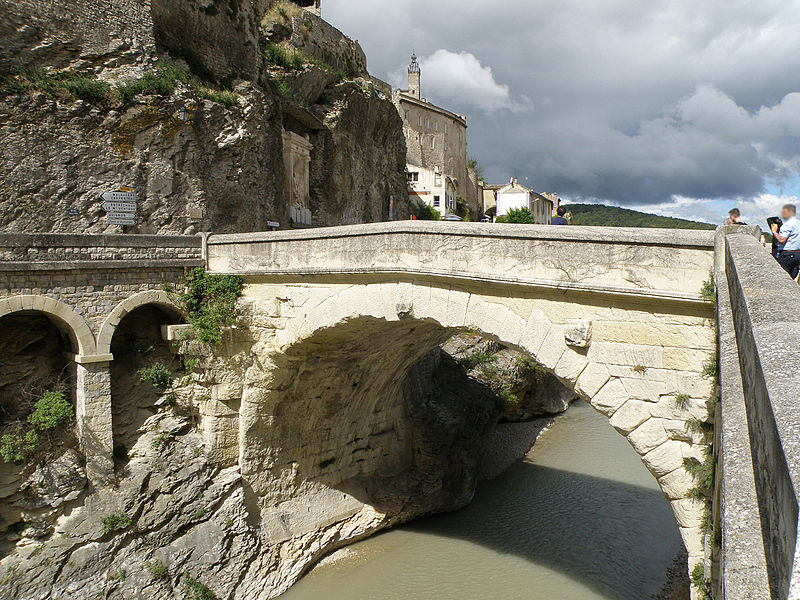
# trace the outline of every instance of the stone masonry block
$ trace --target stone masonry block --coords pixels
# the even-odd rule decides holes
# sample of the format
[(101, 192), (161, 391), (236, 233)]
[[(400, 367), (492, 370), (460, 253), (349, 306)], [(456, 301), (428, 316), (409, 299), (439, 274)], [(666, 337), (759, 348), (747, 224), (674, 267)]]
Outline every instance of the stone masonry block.
[(677, 469), (659, 478), (658, 482), (664, 494), (669, 500), (676, 500), (686, 498), (688, 492), (694, 485), (694, 481), (691, 475), (683, 469)]
[(623, 435), (627, 435), (651, 416), (648, 408), (648, 404), (642, 401), (629, 399), (612, 415), (609, 422), (617, 431)]
[(590, 402), (593, 407), (607, 416), (611, 417), (627, 399), (625, 390), (621, 382), (617, 379), (613, 379), (606, 382), (603, 386), (595, 395), (590, 398)]
[(537, 356), (546, 337), (552, 325), (550, 321), (541, 311), (534, 309), (531, 312), (520, 338), (519, 346), (534, 356)]
[(643, 456), (661, 444), (667, 441), (668, 437), (665, 431), (661, 420), (652, 417), (640, 425), (627, 436), (628, 439), (636, 451)]
[(690, 528), (695, 527), (700, 527), (703, 518), (704, 508), (704, 503), (695, 499), (683, 498), (684, 499), (673, 500), (669, 502), (679, 527)]
[(589, 362), (587, 366), (580, 375), (577, 380), (576, 385), (577, 391), (588, 398), (592, 398), (603, 387), (610, 377), (608, 369), (604, 365), (596, 363)]
[(642, 460), (647, 467), (654, 476), (659, 477), (663, 476), (677, 469), (683, 469), (683, 448), (685, 442), (670, 440), (666, 441), (643, 456)]
[(534, 358), (542, 365), (551, 369), (554, 369), (561, 357), (567, 349), (564, 337), (564, 330), (563, 326), (554, 325), (550, 329), (541, 346)]
[(590, 345), (592, 336), (592, 321), (588, 320), (570, 319), (565, 320), (565, 340), (567, 345), (580, 348), (585, 348)]
[(556, 365), (554, 372), (557, 377), (574, 385), (580, 375), (588, 365), (588, 359), (581, 353), (576, 351), (571, 347), (567, 347)]

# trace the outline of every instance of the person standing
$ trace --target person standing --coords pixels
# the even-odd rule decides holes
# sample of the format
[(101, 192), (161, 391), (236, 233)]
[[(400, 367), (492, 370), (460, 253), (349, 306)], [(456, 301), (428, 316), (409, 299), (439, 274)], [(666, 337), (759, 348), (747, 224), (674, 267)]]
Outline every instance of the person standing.
[(779, 263), (790, 275), (792, 279), (796, 279), (800, 273), (800, 221), (798, 221), (796, 214), (796, 205), (788, 204), (782, 208), (782, 215), (783, 225), (779, 228), (777, 223), (772, 225), (772, 231), (778, 243), (784, 245), (777, 259)]
[(729, 217), (724, 221), (724, 225), (746, 225), (746, 223), (742, 220), (740, 212), (738, 208), (733, 208), (729, 213)]
[(565, 217), (567, 211), (565, 207), (561, 206), (557, 210), (557, 216), (552, 218), (551, 225), (569, 225), (568, 221)]

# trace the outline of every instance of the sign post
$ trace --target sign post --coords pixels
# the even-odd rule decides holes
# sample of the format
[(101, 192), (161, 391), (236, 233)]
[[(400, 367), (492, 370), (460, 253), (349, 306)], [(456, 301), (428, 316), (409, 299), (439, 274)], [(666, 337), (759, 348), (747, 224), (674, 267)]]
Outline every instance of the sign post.
[(135, 193), (129, 188), (122, 188), (118, 191), (106, 192), (100, 195), (103, 201), (102, 208), (106, 211), (108, 223), (113, 225), (128, 226), (132, 226), (137, 224), (137, 218), (138, 206)]

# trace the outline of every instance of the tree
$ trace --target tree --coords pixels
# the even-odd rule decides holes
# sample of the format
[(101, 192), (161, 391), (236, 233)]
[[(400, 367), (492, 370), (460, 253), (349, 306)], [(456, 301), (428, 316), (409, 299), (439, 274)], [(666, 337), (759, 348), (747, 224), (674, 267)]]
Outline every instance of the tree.
[(524, 224), (536, 224), (536, 219), (530, 209), (526, 207), (515, 209), (511, 209), (507, 215), (500, 216), (495, 221), (501, 223)]

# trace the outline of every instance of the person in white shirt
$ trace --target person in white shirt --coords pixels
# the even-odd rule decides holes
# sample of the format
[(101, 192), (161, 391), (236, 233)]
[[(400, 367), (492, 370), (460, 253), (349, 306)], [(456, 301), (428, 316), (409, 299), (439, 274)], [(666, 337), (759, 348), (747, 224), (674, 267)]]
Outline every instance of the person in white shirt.
[(792, 279), (796, 279), (800, 273), (800, 222), (796, 215), (796, 205), (788, 204), (783, 207), (782, 212), (783, 225), (779, 228), (777, 224), (773, 224), (772, 229), (773, 233), (779, 244), (783, 244), (783, 249), (778, 257), (778, 261), (781, 265), (790, 275)]

